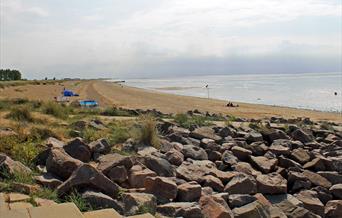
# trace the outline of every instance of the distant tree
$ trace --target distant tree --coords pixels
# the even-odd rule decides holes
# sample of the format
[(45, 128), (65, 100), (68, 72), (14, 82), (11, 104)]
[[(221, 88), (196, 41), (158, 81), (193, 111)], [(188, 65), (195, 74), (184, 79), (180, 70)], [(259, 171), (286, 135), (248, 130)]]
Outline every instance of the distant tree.
[(21, 80), (21, 75), (20, 71), (16, 70), (4, 69), (0, 69), (0, 81), (4, 81), (17, 80)]
[(53, 80), (56, 80), (55, 76), (54, 78), (53, 76)]
[(45, 76), (45, 80), (48, 80), (47, 76), (46, 78)]

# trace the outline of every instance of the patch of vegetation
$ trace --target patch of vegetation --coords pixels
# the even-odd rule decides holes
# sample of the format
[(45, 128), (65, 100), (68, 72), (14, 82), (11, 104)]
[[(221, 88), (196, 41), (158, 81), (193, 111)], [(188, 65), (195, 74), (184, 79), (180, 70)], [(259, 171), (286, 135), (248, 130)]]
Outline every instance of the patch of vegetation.
[(145, 145), (153, 146), (154, 147), (159, 148), (160, 144), (159, 135), (158, 137), (157, 123), (156, 119), (152, 116), (148, 114), (146, 115), (141, 115), (138, 120), (138, 125), (132, 130), (133, 136), (133, 137), (136, 141)]
[(174, 118), (174, 121), (180, 125), (180, 126), (185, 128), (189, 128), (193, 126), (206, 126), (211, 125), (211, 123), (207, 118), (203, 116), (195, 115), (191, 116), (186, 114), (176, 114)]
[(107, 135), (106, 131), (94, 129), (95, 128), (88, 128), (84, 129), (81, 133), (81, 137), (87, 142), (90, 142), (98, 140), (98, 139), (106, 137)]
[(110, 143), (113, 144), (121, 143), (125, 142), (129, 137), (130, 139), (130, 134), (129, 129), (127, 126), (121, 125), (117, 123), (111, 123), (109, 126), (111, 132), (108, 137)]
[(114, 107), (112, 108), (106, 108), (102, 113), (101, 111), (101, 115), (106, 116), (135, 116), (135, 115), (126, 110), (125, 110), (118, 108)]
[(38, 198), (36, 197), (40, 198), (52, 200), (56, 202), (57, 204), (60, 201), (58, 197), (57, 191), (55, 190), (54, 190), (47, 188), (41, 188), (39, 189), (35, 192), (31, 194), (32, 199), (33, 198)]
[(66, 202), (73, 202), (78, 208), (81, 212), (84, 212), (93, 210), (92, 206), (84, 199), (83, 200), (82, 196), (75, 190), (69, 194), (66, 198)]
[(31, 129), (30, 138), (32, 138), (34, 140), (44, 140), (50, 137), (59, 138), (52, 130), (47, 127), (34, 127)]
[(71, 110), (70, 108), (64, 105), (59, 104), (54, 102), (48, 102), (43, 105), (43, 113), (50, 115), (51, 115), (57, 118), (64, 119), (68, 118), (69, 114), (70, 114)]
[(14, 171), (11, 175), (6, 169), (2, 168), (3, 169), (0, 169), (1, 174), (4, 179), (4, 182), (10, 185), (15, 182), (18, 183), (30, 184), (34, 184), (33, 173), (27, 173), (19, 171)]
[(22, 106), (18, 107), (13, 107), (10, 112), (11, 113), (7, 114), (6, 118), (14, 120), (20, 122), (34, 122), (34, 119), (28, 107), (26, 106)]
[(136, 213), (136, 215), (148, 213), (153, 214), (151, 215), (155, 214), (155, 210), (149, 205), (143, 204), (145, 205), (140, 205)]
[(36, 142), (29, 138), (16, 136), (17, 135), (12, 135), (10, 136), (1, 137), (0, 140), (0, 152), (2, 152), (8, 155), (15, 160), (17, 160), (21, 162), (27, 166), (31, 166), (33, 160), (38, 154), (41, 150), (42, 149), (37, 146), (36, 147)]

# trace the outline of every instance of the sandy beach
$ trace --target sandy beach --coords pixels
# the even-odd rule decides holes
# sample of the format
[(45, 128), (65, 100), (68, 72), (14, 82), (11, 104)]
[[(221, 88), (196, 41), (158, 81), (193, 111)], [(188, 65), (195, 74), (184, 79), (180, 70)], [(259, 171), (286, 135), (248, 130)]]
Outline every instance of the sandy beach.
[(272, 106), (235, 102), (233, 104), (239, 104), (239, 107), (226, 107), (226, 102), (221, 100), (182, 96), (164, 93), (120, 85), (115, 83), (97, 80), (90, 80), (86, 81), (66, 81), (61, 84), (47, 85), (27, 85), (0, 89), (0, 98), (27, 98), (31, 100), (41, 100), (45, 101), (52, 100), (61, 93), (64, 87), (73, 90), (81, 96), (73, 99), (94, 99), (98, 101), (101, 107), (114, 106), (135, 109), (156, 109), (166, 113), (180, 113), (196, 109), (205, 112), (228, 114), (239, 117), (250, 118), (263, 118), (275, 116), (287, 118), (308, 117), (314, 120), (324, 120), (338, 122), (342, 123), (342, 118), (340, 114), (336, 113), (315, 111), (309, 110), (284, 107)]

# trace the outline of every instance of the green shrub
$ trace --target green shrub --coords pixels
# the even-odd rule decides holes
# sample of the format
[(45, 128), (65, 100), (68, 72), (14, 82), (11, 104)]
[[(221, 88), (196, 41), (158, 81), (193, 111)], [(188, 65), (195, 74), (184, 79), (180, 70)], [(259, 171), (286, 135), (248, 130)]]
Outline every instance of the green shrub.
[(24, 106), (16, 107), (12, 108), (10, 112), (10, 113), (5, 117), (19, 122), (34, 122), (34, 119), (28, 107)]
[(68, 118), (69, 112), (70, 114), (70, 109), (66, 106), (58, 104), (59, 103), (52, 102), (48, 102), (43, 105), (43, 112), (46, 114), (51, 115), (57, 118), (65, 119)]

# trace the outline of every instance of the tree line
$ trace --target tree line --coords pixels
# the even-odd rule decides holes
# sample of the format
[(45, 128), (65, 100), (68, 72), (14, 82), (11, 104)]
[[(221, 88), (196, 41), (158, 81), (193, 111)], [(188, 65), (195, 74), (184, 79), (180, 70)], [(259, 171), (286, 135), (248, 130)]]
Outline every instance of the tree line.
[(6, 81), (17, 80), (21, 80), (22, 76), (21, 78), (21, 72), (17, 70), (5, 69), (0, 69), (0, 81)]

